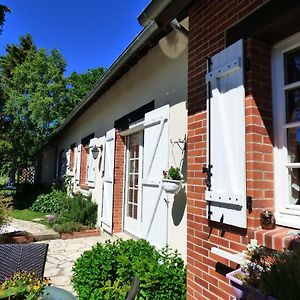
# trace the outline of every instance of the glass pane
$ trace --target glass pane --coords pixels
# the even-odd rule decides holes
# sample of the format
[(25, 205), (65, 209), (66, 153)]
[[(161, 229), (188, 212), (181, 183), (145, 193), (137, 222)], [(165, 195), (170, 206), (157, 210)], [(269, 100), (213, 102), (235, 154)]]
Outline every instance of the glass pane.
[(294, 128), (290, 128), (287, 130), (288, 154), (288, 159), (289, 163), (295, 163), (300, 161), (300, 127), (296, 127)]
[(134, 190), (133, 192), (134, 194), (134, 198), (132, 199), (133, 201), (132, 202), (136, 204), (138, 203), (138, 190)]
[(137, 219), (137, 207), (135, 204), (133, 207), (133, 213), (132, 217), (135, 219)]
[(300, 203), (300, 169), (289, 169), (290, 188), (289, 203), (291, 205), (299, 205)]
[(132, 212), (133, 214), (132, 210), (133, 206), (132, 208), (132, 204), (128, 203), (127, 208), (127, 215), (128, 217), (132, 217)]
[(300, 88), (295, 88), (297, 89), (294, 89), (286, 91), (286, 122), (289, 123), (293, 122), (300, 121)]
[(298, 81), (300, 81), (300, 48), (296, 48), (296, 49), (290, 51), (286, 53), (285, 53), (284, 57), (285, 63), (285, 84), (289, 84)]

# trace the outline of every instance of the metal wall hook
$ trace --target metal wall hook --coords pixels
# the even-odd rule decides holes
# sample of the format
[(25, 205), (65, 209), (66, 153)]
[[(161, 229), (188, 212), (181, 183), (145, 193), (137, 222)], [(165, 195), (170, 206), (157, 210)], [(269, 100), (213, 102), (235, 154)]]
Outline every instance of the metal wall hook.
[(186, 134), (183, 139), (173, 140), (171, 137), (170, 142), (172, 145), (176, 144), (179, 148), (181, 151), (185, 151), (186, 149)]

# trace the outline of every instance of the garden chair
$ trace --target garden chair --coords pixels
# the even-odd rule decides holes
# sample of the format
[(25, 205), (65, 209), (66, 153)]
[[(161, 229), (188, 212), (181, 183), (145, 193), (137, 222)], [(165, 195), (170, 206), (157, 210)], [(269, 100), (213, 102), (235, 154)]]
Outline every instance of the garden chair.
[(130, 290), (127, 295), (125, 300), (134, 300), (136, 295), (137, 294), (140, 282), (138, 278), (136, 277), (134, 277), (132, 281), (131, 289)]
[(0, 285), (5, 279), (5, 278), (13, 274), (14, 272), (19, 271), (36, 272), (34, 273), (40, 277), (43, 277), (47, 254), (48, 248), (48, 244), (39, 243), (37, 244), (0, 244)]

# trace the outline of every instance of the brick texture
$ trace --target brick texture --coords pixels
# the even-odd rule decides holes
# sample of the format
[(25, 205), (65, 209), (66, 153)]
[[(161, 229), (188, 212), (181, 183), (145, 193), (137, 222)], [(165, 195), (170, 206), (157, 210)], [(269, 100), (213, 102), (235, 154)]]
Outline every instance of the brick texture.
[(89, 150), (85, 144), (81, 144), (81, 154), (80, 171), (80, 179), (79, 183), (81, 188), (84, 189), (88, 189), (87, 180), (87, 161)]
[(114, 198), (113, 207), (113, 233), (121, 232), (122, 230), (123, 203), (124, 183), (124, 176), (125, 166), (124, 162), (125, 158), (125, 137), (122, 137), (117, 130), (116, 134), (115, 155), (114, 181), (114, 195), (113, 200)]
[[(228, 267), (236, 269), (237, 265), (211, 253), (211, 247), (218, 246), (228, 251), (243, 251), (250, 238), (255, 236), (260, 237), (258, 232), (259, 216), (262, 208), (272, 209), (274, 205), (273, 193), (272, 114), (270, 52), (270, 47), (262, 42), (252, 39), (245, 40), (245, 59), (251, 63), (246, 67), (245, 78), (246, 93), (245, 104), (246, 129), (247, 195), (253, 197), (253, 209), (248, 215), (248, 229), (242, 229), (215, 223), (208, 224), (206, 217), (206, 202), (204, 198), (205, 184), (202, 169), (206, 162), (206, 86), (205, 82), (206, 64), (206, 58), (215, 54), (225, 48), (225, 30), (267, 1), (260, 0), (252, 1), (205, 1), (196, 1), (189, 11), (190, 23), (188, 66), (188, 142), (187, 155), (188, 159), (187, 218), (187, 232), (188, 236), (187, 251), (187, 299), (233, 299), (231, 287), (224, 275), (228, 271)], [(282, 232), (278, 228), (279, 232), (269, 233), (270, 237), (260, 240), (272, 247), (280, 243), (273, 235), (281, 236)]]

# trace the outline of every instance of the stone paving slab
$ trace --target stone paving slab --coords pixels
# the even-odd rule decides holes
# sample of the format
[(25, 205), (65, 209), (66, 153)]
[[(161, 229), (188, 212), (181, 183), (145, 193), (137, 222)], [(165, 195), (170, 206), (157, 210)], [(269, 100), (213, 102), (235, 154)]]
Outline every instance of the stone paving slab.
[(47, 277), (50, 277), (53, 286), (59, 287), (71, 292), (74, 293), (71, 284), (72, 271), (72, 267), (76, 259), (80, 257), (83, 252), (89, 250), (98, 242), (102, 243), (109, 239), (113, 240), (117, 239), (103, 232), (101, 236), (93, 237), (82, 238), (63, 240), (55, 240), (43, 241), (43, 243), (48, 243), (49, 247), (45, 269), (45, 273), (43, 274)]
[(15, 227), (23, 229), (21, 230), (32, 234), (35, 238), (35, 239), (39, 241), (42, 240), (59, 239), (59, 234), (52, 229), (42, 224), (18, 219), (11, 218), (9, 222), (9, 225)]

